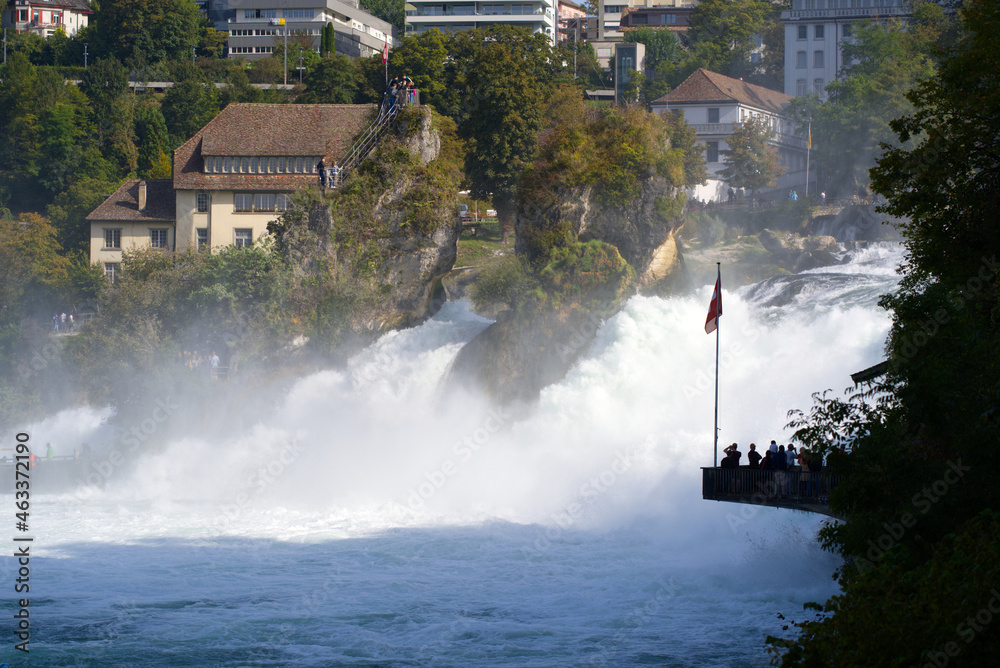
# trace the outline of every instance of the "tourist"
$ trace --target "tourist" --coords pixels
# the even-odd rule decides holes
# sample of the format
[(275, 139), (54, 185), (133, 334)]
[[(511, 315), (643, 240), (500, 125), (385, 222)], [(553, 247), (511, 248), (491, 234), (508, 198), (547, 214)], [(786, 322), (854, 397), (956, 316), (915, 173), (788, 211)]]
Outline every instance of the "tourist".
[(773, 453), (769, 450), (765, 452), (764, 457), (761, 462), (760, 469), (763, 471), (773, 471)]
[(330, 173), (329, 184), (331, 188), (335, 188), (339, 187), (339, 184), (341, 169), (335, 160), (333, 165), (330, 169)]
[(327, 176), (325, 164), (325, 161), (322, 157), (317, 164), (317, 169), (319, 173), (321, 186), (325, 188), (327, 185)]
[(53, 331), (57, 333), (59, 332), (59, 326), (60, 324), (59, 317), (58, 313), (56, 313), (53, 318)]
[(787, 456), (785, 453), (784, 445), (779, 445), (776, 453), (772, 458), (772, 464), (775, 471), (775, 483), (777, 493), (781, 496), (787, 495), (787, 481), (786, 477), (787, 463)]
[(748, 456), (748, 464), (751, 469), (759, 469), (760, 467), (761, 456), (756, 450), (755, 444), (751, 443), (749, 447)]
[(50, 460), (52, 459), (54, 454), (54, 450), (51, 444), (52, 443), (47, 443), (46, 455), (46, 459)]
[(811, 455), (808, 449), (804, 447), (800, 450), (798, 461), (799, 461), (799, 468), (801, 472), (799, 478), (799, 491), (801, 496), (811, 496), (809, 489), (810, 478), (809, 465)]

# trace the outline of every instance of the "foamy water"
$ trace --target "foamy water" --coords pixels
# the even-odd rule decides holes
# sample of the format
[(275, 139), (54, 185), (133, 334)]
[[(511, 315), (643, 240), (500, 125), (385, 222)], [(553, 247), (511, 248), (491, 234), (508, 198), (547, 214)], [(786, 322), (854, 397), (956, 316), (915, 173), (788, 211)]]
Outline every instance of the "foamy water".
[[(129, 451), (103, 488), (33, 499), (32, 650), (45, 665), (360, 665), (499, 666), (599, 665), (764, 666), (763, 635), (780, 631), (779, 612), (803, 617), (800, 604), (832, 595), (835, 560), (816, 546), (817, 515), (702, 501), (699, 467), (712, 464), (715, 337), (703, 333), (711, 286), (686, 299), (634, 298), (600, 329), (591, 350), (563, 381), (545, 389), (532, 413), (515, 417), (477, 397), (450, 393), (439, 386), (459, 348), (489, 323), (454, 303), (421, 327), (387, 335), (344, 368), (316, 373), (297, 382), (269, 415), (260, 415), (221, 443), (190, 434), (153, 454)], [(850, 373), (880, 361), (889, 319), (874, 303), (892, 284), (897, 251), (885, 246), (856, 253), (851, 264), (725, 292), (721, 334), (720, 443), (787, 441), (786, 411), (809, 406), (811, 392), (848, 386)], [(31, 426), (32, 440), (69, 450), (84, 440), (124, 450), (97, 412), (84, 410)], [(13, 560), (7, 557), (0, 578), (13, 582)]]

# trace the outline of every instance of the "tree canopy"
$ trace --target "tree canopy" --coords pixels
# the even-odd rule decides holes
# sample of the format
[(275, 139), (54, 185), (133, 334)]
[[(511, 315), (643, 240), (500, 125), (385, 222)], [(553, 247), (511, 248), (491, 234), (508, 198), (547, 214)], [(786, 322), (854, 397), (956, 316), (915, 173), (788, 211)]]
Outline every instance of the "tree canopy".
[(889, 374), (875, 388), (846, 401), (820, 399), (811, 416), (797, 424), (854, 434), (850, 451), (833, 465), (845, 477), (831, 495), (831, 507), (847, 520), (821, 531), (826, 546), (849, 558), (839, 573), (842, 593), (826, 602), (815, 619), (797, 623), (798, 639), (774, 642), (785, 649), (784, 666), (991, 665), (1000, 646), (1000, 636), (992, 627), (975, 625), (975, 615), (993, 600), (1000, 541), (995, 475), (1000, 457), (1000, 234), (993, 217), (1000, 200), (1000, 47), (994, 37), (1000, 26), (1000, 9), (994, 1), (972, 0), (963, 6), (958, 43), (946, 53), (936, 74), (905, 95), (913, 110), (890, 123), (898, 141), (885, 149), (871, 173), (874, 190), (887, 198), (886, 211), (903, 218), (905, 253), (898, 290), (881, 301), (894, 317), (888, 342)]

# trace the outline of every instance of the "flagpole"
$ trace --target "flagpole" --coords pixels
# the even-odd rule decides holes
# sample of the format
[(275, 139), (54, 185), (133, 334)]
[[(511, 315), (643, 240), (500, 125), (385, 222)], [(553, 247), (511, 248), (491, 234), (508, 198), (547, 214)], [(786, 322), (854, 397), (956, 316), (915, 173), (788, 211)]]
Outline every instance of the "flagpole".
[(720, 293), (715, 300), (715, 322), (717, 338), (716, 344), (715, 385), (715, 414), (714, 437), (714, 452), (713, 467), (718, 467), (718, 439), (719, 429), (718, 425), (719, 403), (719, 360), (720, 340), (719, 329), (720, 325), (721, 287), (721, 262), (717, 262), (717, 284)]

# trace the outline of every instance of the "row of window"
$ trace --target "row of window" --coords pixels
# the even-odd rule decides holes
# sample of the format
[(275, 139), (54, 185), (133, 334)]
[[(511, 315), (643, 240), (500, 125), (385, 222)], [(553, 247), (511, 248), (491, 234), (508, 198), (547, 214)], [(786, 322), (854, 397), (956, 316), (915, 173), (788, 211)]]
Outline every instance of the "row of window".
[[(62, 24), (62, 12), (40, 11), (36, 9), (32, 11), (32, 20), (36, 23), (41, 23)], [(12, 22), (28, 22), (28, 9), (11, 10), (11, 18)]]
[[(104, 249), (121, 249), (121, 228), (104, 228)], [(157, 228), (155, 229), (150, 229), (150, 243), (151, 247), (165, 249), (168, 247), (168, 228)]]
[(264, 212), (285, 211), (289, 206), (289, 197), (287, 194), (275, 193), (234, 193), (234, 212)]
[[(251, 228), (236, 228), (234, 232), (233, 245), (240, 248), (252, 246), (253, 241), (253, 232)], [(197, 250), (203, 250), (208, 248), (208, 228), (199, 228), (196, 230), (197, 236)], [(120, 271), (120, 263), (106, 262), (104, 266), (105, 277), (106, 275), (113, 283)]]
[(256, 28), (254, 29), (246, 29), (230, 30), (229, 32), (230, 36), (274, 36), (280, 34), (279, 32), (272, 28)]
[(231, 46), (229, 52), (232, 54), (244, 54), (257, 53), (268, 54), (273, 52), (273, 47), (269, 46), (259, 46), (255, 47), (245, 46), (241, 47), (237, 46)]
[[(261, 211), (266, 212), (287, 210), (290, 202), (288, 195), (283, 193), (234, 193), (234, 212), (246, 212)], [(210, 195), (206, 193), (197, 193), (196, 198), (196, 208), (199, 213), (205, 213), (209, 211), (210, 203)]]
[[(813, 53), (813, 68), (825, 68), (825, 55), (824, 51), (818, 50)], [(802, 69), (808, 67), (808, 55), (806, 51), (798, 51), (796, 54), (796, 68)]]
[[(808, 25), (799, 25), (797, 28), (797, 40), (804, 40), (808, 39)], [(825, 39), (825, 25), (819, 24), (814, 26), (814, 39)], [(842, 37), (847, 38), (852, 36), (851, 24), (842, 24)]]
[[(808, 91), (808, 83), (806, 79), (798, 79), (796, 82), (796, 96), (805, 96)], [(813, 90), (812, 92), (819, 96), (823, 95), (825, 84), (825, 80), (822, 78), (817, 78), (813, 80)]]
[[(244, 11), (244, 18), (252, 19), (257, 18), (278, 18), (277, 9), (248, 9)], [(315, 9), (283, 9), (282, 18), (310, 19), (315, 16)]]
[(320, 156), (301, 157), (242, 157), (220, 156), (206, 156), (204, 159), (205, 173), (240, 174), (312, 174), (317, 173), (317, 165), (320, 160)]

